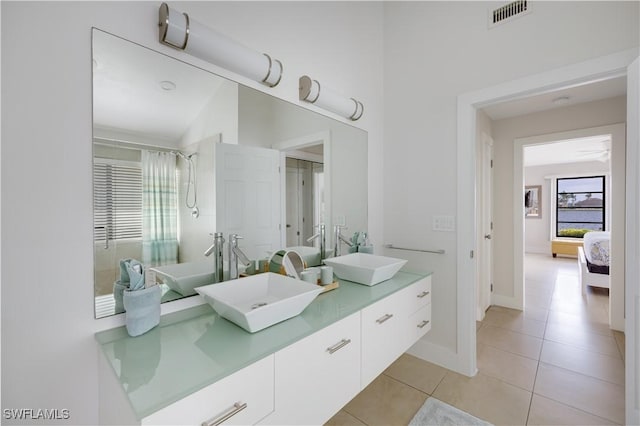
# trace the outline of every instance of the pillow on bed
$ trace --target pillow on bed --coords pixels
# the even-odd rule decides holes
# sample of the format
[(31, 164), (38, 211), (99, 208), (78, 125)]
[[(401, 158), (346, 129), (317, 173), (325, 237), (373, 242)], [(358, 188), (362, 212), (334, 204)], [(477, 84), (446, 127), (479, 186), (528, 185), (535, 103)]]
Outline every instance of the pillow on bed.
[(606, 231), (595, 231), (591, 232), (587, 232), (584, 236), (583, 240), (585, 255), (590, 263), (602, 266), (609, 266), (610, 262), (609, 249), (610, 232)]
[(609, 241), (599, 240), (601, 241), (596, 241), (591, 245), (590, 252), (591, 258), (590, 262), (597, 265), (605, 266), (609, 266), (610, 262), (609, 251)]

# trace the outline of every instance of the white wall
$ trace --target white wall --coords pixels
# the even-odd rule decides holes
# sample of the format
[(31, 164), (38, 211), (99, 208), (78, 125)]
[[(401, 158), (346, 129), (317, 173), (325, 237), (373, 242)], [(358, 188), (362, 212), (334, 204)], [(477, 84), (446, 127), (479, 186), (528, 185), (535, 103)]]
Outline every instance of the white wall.
[[(179, 242), (179, 262), (190, 262), (207, 261), (204, 253), (213, 243), (214, 239), (212, 235), (216, 230), (215, 162), (214, 153), (219, 134), (195, 143), (183, 148), (185, 152), (189, 154), (197, 152), (197, 156), (192, 157), (194, 167), (191, 170), (191, 185), (188, 185), (189, 179), (189, 163), (181, 158), (177, 158), (179, 171), (178, 194)], [(194, 201), (194, 193), (197, 197), (198, 217), (192, 215), (192, 208), (187, 208), (187, 200), (191, 206)], [(195, 187), (193, 180), (193, 174), (196, 174)], [(190, 191), (187, 199), (187, 190)]]
[[(72, 417), (66, 423), (94, 424), (98, 423), (97, 348), (92, 334), (106, 322), (93, 320), (93, 281), (91, 155), (92, 126), (91, 115), (91, 26), (96, 27), (227, 76), (232, 74), (157, 43), (158, 2), (2, 2), (2, 193), (2, 408), (68, 408)], [(298, 76), (306, 73), (336, 89), (343, 89), (366, 104), (365, 116), (355, 124), (369, 132), (370, 196), (370, 230), (382, 236), (382, 174), (382, 72), (382, 55), (382, 4), (376, 3), (181, 2), (173, 6), (258, 51), (268, 52), (283, 62), (285, 73), (281, 84), (272, 90), (238, 77), (240, 81), (297, 104)]]
[[(496, 259), (502, 260), (494, 266), (494, 295), (514, 296), (514, 262), (513, 232), (514, 226), (513, 177), (514, 139), (619, 123), (626, 121), (625, 97), (619, 97), (581, 104), (502, 120), (494, 121), (492, 126), (494, 142), (494, 253)], [(528, 219), (524, 222), (529, 222), (534, 219)]]
[[(373, 225), (372, 220), (382, 212), (378, 211), (368, 215), (367, 196), (371, 199), (381, 195), (377, 188), (370, 186), (375, 183), (368, 171), (367, 154), (376, 147), (368, 143), (366, 135), (361, 129), (301, 110), (291, 103), (277, 102), (252, 95), (250, 90), (240, 89), (240, 112), (239, 135), (241, 144), (265, 147), (277, 146), (283, 142), (325, 132), (330, 134), (330, 148), (325, 147), (325, 184), (329, 181), (327, 207), (331, 214), (323, 220), (329, 232), (338, 217), (343, 217), (349, 229), (344, 231), (345, 236), (357, 231), (368, 231), (373, 243), (379, 247), (382, 243), (382, 235)], [(330, 233), (327, 237), (327, 244), (333, 247), (333, 238)]]
[(199, 114), (189, 126), (187, 130), (180, 140), (180, 146), (185, 147), (193, 143), (196, 143), (215, 135), (220, 134), (224, 143), (237, 143), (238, 139), (238, 128), (239, 116), (238, 112), (239, 94), (238, 84), (230, 81), (223, 81)]
[[(433, 215), (455, 215), (457, 194), (456, 100), (459, 95), (523, 77), (638, 46), (638, 2), (535, 2), (532, 13), (489, 30), (486, 22), (489, 5), (500, 6), (502, 2), (387, 2), (385, 7), (384, 129), (385, 139), (384, 154), (385, 242), (417, 248), (441, 248), (447, 250), (445, 255), (407, 253), (411, 267), (433, 270), (433, 326), (431, 331), (411, 352), (456, 369), (457, 338), (456, 285), (456, 233), (432, 231)], [(405, 255), (395, 251), (387, 251), (391, 255)]]
[[(541, 218), (525, 218), (525, 253), (551, 254), (551, 231), (552, 224), (551, 217), (553, 202), (551, 195), (555, 180), (544, 178), (551, 176), (578, 176), (588, 174), (609, 174), (609, 163), (596, 161), (585, 162), (556, 164), (524, 167), (525, 186), (540, 185), (542, 190), (541, 199)], [(611, 179), (607, 175), (606, 182), (607, 186), (606, 191), (606, 211), (610, 212)], [(605, 218), (605, 228), (610, 230), (610, 216), (608, 213)]]

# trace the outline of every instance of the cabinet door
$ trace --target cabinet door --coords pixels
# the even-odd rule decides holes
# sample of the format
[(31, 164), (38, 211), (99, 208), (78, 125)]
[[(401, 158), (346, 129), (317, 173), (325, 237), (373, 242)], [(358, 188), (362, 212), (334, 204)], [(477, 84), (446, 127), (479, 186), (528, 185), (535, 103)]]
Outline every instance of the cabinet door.
[(158, 411), (142, 420), (142, 425), (198, 425), (212, 423), (222, 420), (222, 424), (232, 424), (247, 425), (256, 423), (273, 411), (274, 356), (271, 355), (233, 374)]
[(408, 323), (410, 299), (414, 292), (411, 286), (371, 305), (362, 310), (362, 380), (361, 384), (363, 388), (366, 386), (404, 352), (409, 348), (413, 340), (413, 335)]
[(273, 424), (303, 425), (310, 424), (323, 424), (329, 419), (360, 391), (360, 313), (356, 313), (309, 336), (276, 353), (275, 358), (276, 377), (275, 384), (275, 412), (260, 423)]

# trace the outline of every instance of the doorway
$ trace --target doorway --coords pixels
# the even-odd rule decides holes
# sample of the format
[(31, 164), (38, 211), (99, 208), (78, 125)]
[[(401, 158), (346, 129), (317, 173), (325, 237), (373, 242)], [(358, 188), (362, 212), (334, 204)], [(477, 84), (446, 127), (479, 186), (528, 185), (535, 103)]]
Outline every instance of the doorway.
[(287, 247), (314, 245), (306, 240), (313, 235), (314, 227), (326, 221), (327, 212), (331, 211), (330, 200), (330, 190), (331, 186), (330, 177), (325, 171), (330, 170), (331, 148), (331, 134), (328, 130), (287, 140), (274, 144), (273, 148), (280, 151), (281, 187), (286, 188), (282, 202), (281, 233)]
[[(602, 174), (606, 176), (605, 219), (604, 228), (611, 231), (611, 253), (615, 255), (616, 261), (612, 261), (610, 271), (609, 324), (612, 329), (624, 331), (625, 231), (625, 212), (626, 172), (625, 161), (626, 145), (625, 128), (623, 124), (618, 124), (516, 139), (514, 143), (514, 194), (522, 194), (525, 186), (531, 184), (541, 184), (547, 207), (543, 207), (542, 216), (539, 220), (526, 218), (524, 204), (514, 196), (514, 279), (517, 297), (511, 302), (513, 307), (520, 309), (525, 305), (525, 290), (524, 265), (525, 251), (540, 251), (540, 243), (533, 239), (526, 241), (524, 237), (526, 228), (543, 225), (547, 243), (556, 236), (556, 181), (563, 178)], [(538, 173), (530, 173), (528, 182), (525, 176), (525, 152), (528, 148), (532, 157), (539, 155), (544, 158), (546, 163), (554, 163), (551, 152), (574, 151), (573, 155), (577, 157), (587, 153), (591, 154), (594, 159), (603, 154), (596, 149), (600, 140), (610, 140), (611, 149), (606, 152), (608, 163), (599, 161), (589, 162), (565, 163), (557, 162), (545, 167)]]
[(313, 245), (308, 240), (314, 233), (314, 225), (319, 222), (323, 207), (324, 189), (324, 168), (322, 163), (295, 158), (287, 157), (286, 162), (286, 247)]
[[(476, 289), (477, 260), (474, 255), (477, 248), (476, 233), (476, 157), (477, 113), (479, 109), (508, 100), (524, 99), (533, 95), (553, 92), (563, 88), (587, 85), (595, 81), (601, 81), (627, 75), (637, 79), (635, 73), (627, 74), (628, 67), (633, 63), (637, 56), (637, 50), (626, 51), (587, 61), (567, 67), (541, 73), (472, 92), (463, 94), (458, 97), (457, 134), (457, 168), (458, 172), (457, 185), (457, 233), (456, 286), (458, 295), (457, 302), (457, 348), (454, 356), (449, 356), (444, 365), (471, 377), (477, 372), (476, 359), (476, 323), (477, 303)], [(627, 96), (635, 106), (636, 94), (628, 90)], [(633, 130), (637, 124), (637, 117), (627, 122)], [(632, 201), (637, 201), (637, 194), (627, 191), (627, 199), (632, 196)], [(634, 79), (628, 87), (637, 87)], [(636, 153), (634, 146), (632, 156)], [(634, 170), (638, 164), (633, 163)]]

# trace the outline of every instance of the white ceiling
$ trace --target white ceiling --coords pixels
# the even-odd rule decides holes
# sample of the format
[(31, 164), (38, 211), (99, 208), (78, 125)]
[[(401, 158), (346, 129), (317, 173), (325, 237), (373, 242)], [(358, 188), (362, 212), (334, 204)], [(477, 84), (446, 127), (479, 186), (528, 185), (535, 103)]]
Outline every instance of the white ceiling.
[[(93, 38), (93, 111), (94, 125), (99, 128), (108, 129), (125, 130), (130, 133), (171, 141), (179, 140), (225, 80), (215, 75), (135, 44), (94, 29)], [(174, 82), (175, 90), (163, 90), (159, 84), (164, 81)]]
[[(483, 110), (492, 120), (499, 120), (562, 107), (614, 97), (621, 96), (626, 94), (626, 77), (620, 77), (618, 78), (585, 84), (539, 95), (524, 98), (500, 103), (484, 107)], [(564, 104), (555, 104), (553, 100), (562, 97), (569, 97), (568, 102)]]
[(610, 135), (604, 135), (575, 139), (558, 141), (551, 143), (529, 146), (525, 146), (524, 151), (524, 167), (532, 166), (581, 162), (598, 161), (607, 162), (610, 157), (611, 140)]

